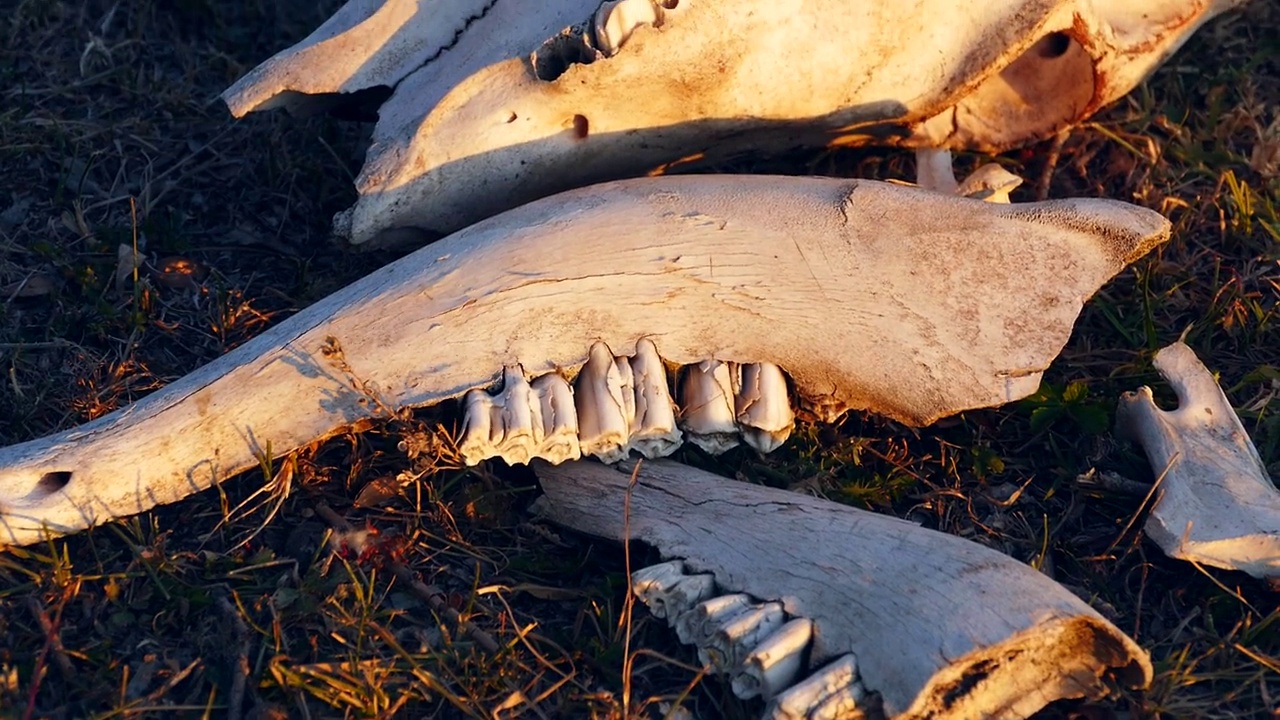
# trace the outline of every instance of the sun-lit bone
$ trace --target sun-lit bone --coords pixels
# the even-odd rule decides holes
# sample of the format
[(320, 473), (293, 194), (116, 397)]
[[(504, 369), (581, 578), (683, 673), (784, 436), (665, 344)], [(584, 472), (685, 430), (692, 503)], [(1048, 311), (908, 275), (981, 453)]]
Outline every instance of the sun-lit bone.
[(581, 457), (577, 414), (572, 388), (564, 377), (557, 373), (549, 373), (534, 380), (531, 384), (534, 395), (538, 401), (542, 427), (541, 442), (534, 451), (534, 456), (555, 463), (576, 460)]
[(814, 624), (802, 671), (806, 674), (843, 657), (830, 676), (800, 690), (776, 696), (777, 717), (823, 717), (852, 701), (894, 719), (966, 720), (985, 717), (1026, 718), (1057, 699), (1104, 696), (1115, 683), (1139, 688), (1150, 682), (1152, 668), (1144, 650), (1075, 595), (1039, 571), (987, 547), (910, 523), (805, 495), (726, 479), (667, 460), (644, 461), (633, 473), (597, 464), (533, 465), (546, 496), (539, 504), (545, 517), (570, 529), (602, 537), (646, 543), (666, 557), (682, 558), (685, 566), (714, 575), (718, 593), (679, 617), (674, 628), (682, 641), (703, 645), (725, 621), (763, 599), (778, 599), (790, 618), (807, 618)]
[(717, 623), (719, 625), (698, 649), (699, 660), (705, 665), (713, 665), (721, 672), (730, 672), (739, 667), (748, 654), (766, 638), (780, 629), (787, 620), (782, 605), (776, 602), (755, 603), (728, 619)]
[(767, 702), (784, 689), (794, 684), (804, 667), (805, 658), (813, 632), (813, 622), (806, 618), (795, 618), (787, 622), (780, 628), (757, 645), (742, 661), (741, 665), (733, 674), (731, 686), (737, 697), (748, 699), (760, 696)]
[(474, 465), (485, 459), (499, 457), (510, 463), (526, 463), (532, 458), (542, 439), (542, 422), (540, 405), (519, 366), (504, 369), (502, 390), (495, 396), (482, 389), (469, 391), (464, 401), (466, 416), (459, 449), (468, 465)]
[(637, 341), (635, 355), (630, 359), (634, 388), (634, 418), (630, 439), (630, 446), (646, 458), (666, 457), (676, 451), (682, 441), (682, 435), (676, 424), (674, 401), (671, 397), (666, 369), (654, 343), (648, 337)]
[(846, 654), (833, 661), (812, 675), (780, 694), (768, 704), (762, 716), (763, 720), (871, 720), (880, 716), (880, 708), (869, 702), (866, 691), (859, 679), (856, 660), (852, 654)]
[(791, 434), (795, 419), (789, 398), (785, 375), (780, 367), (772, 363), (749, 363), (739, 367), (740, 383), (735, 396), (736, 417), (744, 440), (748, 445), (762, 453), (770, 453), (783, 444)]
[(706, 360), (682, 369), (680, 391), (680, 425), (689, 441), (711, 454), (720, 454), (738, 445), (739, 435), (734, 404), (734, 387), (737, 383), (733, 376), (739, 371), (735, 364), (712, 360)]
[(578, 416), (580, 449), (584, 455), (592, 455), (607, 463), (616, 462), (627, 457), (635, 402), (629, 363), (616, 361), (606, 344), (597, 342), (592, 345), (587, 361), (575, 380), (575, 397)]
[(581, 189), (505, 213), (400, 259), (286, 319), (240, 347), (139, 401), (74, 429), (0, 449), (0, 544), (27, 544), (180, 500), (245, 470), (391, 411), (433, 405), (500, 382), (503, 367), (520, 365), (529, 378), (559, 371), (573, 378), (598, 340), (620, 355), (632, 355), (639, 340), (652, 337), (664, 361), (683, 366), (712, 357), (735, 363), (773, 362), (786, 369), (799, 408), (826, 422), (856, 408), (918, 426), (957, 412), (1011, 402), (1036, 391), (1042, 373), (1065, 344), (1084, 301), (1121, 269), (1168, 238), (1169, 222), (1157, 213), (1124, 203), (1092, 199), (997, 205), (872, 181), (823, 178), (700, 175), (646, 178)]
[(1244, 571), (1258, 578), (1280, 579), (1280, 494), (1239, 418), (1213, 376), (1188, 346), (1179, 341), (1157, 352), (1153, 365), (1177, 393), (1178, 408), (1166, 412), (1155, 405), (1150, 387), (1122, 395), (1117, 420), (1119, 430), (1141, 444), (1159, 481), (1156, 498), (1145, 526), (1146, 534), (1170, 556), (1212, 566)]
[[(299, 93), (342, 93), (377, 85), (396, 86), (380, 113), (357, 186), (359, 201), (335, 228), (356, 243), (420, 242), (541, 196), (603, 180), (634, 177), (693, 156), (706, 165), (744, 153), (791, 153), (796, 147), (879, 143), (996, 151), (1054, 135), (1128, 92), (1210, 18), (1245, 0), (998, 0), (975, 7), (949, 0), (779, 3), (763, 0), (722, 3), (684, 0), (661, 12), (645, 0), (629, 0), (601, 9), (599, 0), (546, 0), (535, 5), (487, 0), (352, 0), (321, 30), (263, 64), (223, 94), (233, 114), (306, 101)], [(605, 58), (583, 41), (543, 44), (569, 26), (591, 28), (598, 20)]]

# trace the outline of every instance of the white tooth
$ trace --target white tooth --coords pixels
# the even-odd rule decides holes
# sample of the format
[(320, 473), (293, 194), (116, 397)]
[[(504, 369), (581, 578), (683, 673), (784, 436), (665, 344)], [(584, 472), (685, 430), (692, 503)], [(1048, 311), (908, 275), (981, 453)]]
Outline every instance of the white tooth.
[(747, 699), (760, 696), (766, 701), (794, 682), (803, 666), (807, 649), (813, 633), (813, 622), (806, 618), (797, 618), (788, 622), (758, 645), (743, 660), (740, 667), (732, 678), (731, 687), (738, 698)]
[(496, 444), (499, 457), (511, 465), (529, 463), (542, 439), (542, 422), (540, 402), (535, 396), (529, 383), (519, 366), (509, 366), (504, 369), (504, 386), (498, 400), (501, 408), (501, 438)]
[(567, 380), (559, 374), (551, 373), (538, 378), (531, 384), (540, 411), (542, 432), (541, 441), (534, 454), (554, 464), (580, 459), (579, 427), (573, 392)]
[(607, 57), (614, 56), (635, 30), (644, 25), (657, 25), (661, 18), (661, 9), (651, 0), (617, 0), (603, 3), (595, 15), (594, 28), (596, 47)]
[(680, 425), (687, 434), (689, 440), (711, 454), (720, 454), (738, 445), (738, 434), (733, 404), (733, 376), (737, 370), (735, 364), (709, 360), (684, 369), (681, 391), (681, 410)]
[(605, 344), (597, 342), (592, 346), (588, 360), (578, 375), (575, 385), (575, 404), (578, 416), (580, 452), (584, 455), (593, 455), (608, 464), (625, 459), (629, 451), (630, 422), (634, 415), (634, 394), (628, 383), (625, 394), (620, 366), (627, 366), (630, 375), (629, 365), (617, 362)]
[(744, 364), (740, 368), (740, 387), (735, 395), (737, 421), (746, 443), (761, 453), (769, 453), (781, 446), (790, 435), (794, 424), (795, 416), (790, 404), (785, 375), (777, 365), (771, 363)]
[(636, 354), (630, 361), (634, 382), (635, 395), (634, 399), (635, 415), (630, 442), (632, 447), (645, 457), (651, 459), (670, 455), (678, 449), (682, 441), (682, 435), (675, 425), (674, 402), (669, 391), (666, 369), (652, 340), (642, 338), (637, 344)]
[(866, 705), (866, 694), (858, 677), (855, 657), (851, 654), (847, 654), (833, 661), (809, 677), (774, 698), (765, 709), (763, 720), (844, 720), (869, 716)]
[(464, 399), (465, 413), (462, 433), (458, 445), (459, 451), (466, 465), (473, 466), (485, 460), (499, 455), (494, 440), (496, 430), (498, 439), (501, 440), (501, 428), (494, 428), (495, 422), (501, 423), (500, 410), (495, 407), (495, 398), (483, 389), (473, 389), (468, 392)]
[(706, 599), (678, 616), (674, 625), (679, 640), (685, 644), (705, 645), (710, 637), (731, 618), (743, 612), (754, 604), (747, 594), (736, 593)]
[(779, 629), (785, 621), (785, 614), (781, 603), (771, 602), (752, 606), (720, 624), (718, 628), (698, 650), (699, 661), (706, 665), (711, 665), (722, 672), (729, 672), (737, 668), (745, 657), (769, 635)]
[(709, 574), (685, 575), (683, 563), (677, 560), (641, 569), (631, 573), (632, 591), (648, 608), (655, 617), (668, 620), (668, 625), (673, 625), (678, 617), (698, 603), (712, 596), (715, 589), (714, 576)]
[(995, 163), (989, 163), (978, 168), (961, 183), (956, 190), (956, 194), (993, 203), (1010, 204), (1010, 193), (1023, 183), (1023, 179)]

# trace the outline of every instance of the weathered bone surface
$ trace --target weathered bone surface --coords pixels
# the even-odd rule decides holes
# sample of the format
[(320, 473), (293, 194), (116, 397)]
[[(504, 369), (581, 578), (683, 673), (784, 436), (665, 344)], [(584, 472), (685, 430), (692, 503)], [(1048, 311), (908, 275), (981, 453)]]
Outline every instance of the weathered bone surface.
[(1052, 135), (1129, 91), (1210, 18), (1244, 0), (992, 0), (976, 11), (968, 4), (946, 0), (823, 2), (669, 2), (552, 0), (531, 6), (491, 0), (353, 0), (317, 33), (266, 62), (223, 94), (234, 115), (304, 100), (300, 93), (345, 93), (375, 85), (396, 86), (381, 114), (360, 179), (358, 204), (336, 224), (354, 242), (408, 242), (448, 232), (537, 197), (603, 180), (630, 177), (692, 157), (710, 163), (741, 152), (784, 152), (803, 145), (876, 143), (997, 150)]
[(1179, 342), (1158, 351), (1153, 364), (1177, 393), (1178, 409), (1166, 411), (1156, 407), (1149, 387), (1121, 396), (1117, 423), (1122, 432), (1142, 445), (1160, 482), (1155, 502), (1145, 526), (1147, 535), (1170, 556), (1217, 567), (1240, 570), (1260, 578), (1280, 578), (1280, 496), (1245, 429), (1214, 378), (1188, 346)]
[[(1043, 371), (1065, 344), (1084, 301), (1115, 273), (1169, 237), (1169, 223), (1156, 212), (1108, 200), (1076, 200), (1004, 206), (871, 181), (757, 176), (689, 176), (631, 180), (576, 190), (496, 216), (389, 265), (289, 318), (243, 346), (132, 405), (69, 431), (0, 450), (0, 543), (29, 543), (42, 537), (41, 526), (60, 534), (181, 499), (258, 463), (264, 454), (282, 454), (391, 408), (431, 405), (496, 383), (505, 368), (518, 368), (529, 377), (578, 371), (597, 342), (616, 356), (634, 356), (638, 341), (648, 337), (664, 360), (683, 366), (709, 359), (739, 363), (772, 362), (789, 372), (799, 402), (821, 420), (851, 409), (871, 410), (916, 425), (967, 409), (1002, 404), (1033, 393)], [(373, 402), (341, 368), (349, 368), (381, 401)]]
[[(554, 466), (534, 463), (545, 494), (540, 509), (553, 521), (584, 533), (621, 541), (625, 532), (678, 560), (639, 579), (636, 592), (671, 623), (683, 641), (697, 643), (720, 670), (735, 675), (745, 663), (769, 666), (797, 653), (804, 658), (800, 674), (826, 669), (784, 691), (772, 679), (754, 682), (775, 692), (767, 718), (856, 717), (855, 708), (892, 718), (1024, 718), (1057, 699), (1102, 696), (1109, 681), (1144, 687), (1152, 672), (1146, 652), (1077, 597), (1041, 573), (989, 548), (911, 524), (805, 495), (728, 480), (665, 460), (642, 462), (624, 512), (630, 472), (585, 461)], [(812, 628), (772, 647), (764, 642), (790, 627), (769, 614), (768, 633), (755, 633), (771, 603), (780, 603), (787, 618), (808, 618)], [(698, 593), (672, 592), (689, 581), (680, 577), (713, 576), (718, 594), (704, 599), (706, 581)]]

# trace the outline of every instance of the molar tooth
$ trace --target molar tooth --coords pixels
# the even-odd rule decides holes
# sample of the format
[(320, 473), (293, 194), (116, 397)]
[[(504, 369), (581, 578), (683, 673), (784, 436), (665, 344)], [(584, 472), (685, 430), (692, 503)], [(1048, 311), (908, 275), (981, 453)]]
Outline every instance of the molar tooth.
[(754, 604), (723, 622), (717, 622), (718, 627), (698, 649), (699, 660), (705, 665), (711, 665), (722, 672), (729, 672), (739, 667), (743, 659), (768, 636), (781, 627), (785, 621), (785, 615), (781, 602), (769, 602), (761, 604)]
[(534, 454), (554, 464), (580, 459), (579, 428), (572, 388), (564, 377), (555, 372), (540, 377), (533, 381), (532, 386), (541, 419), (542, 438)]
[(633, 572), (631, 577), (632, 591), (649, 609), (651, 614), (660, 619), (666, 619), (669, 625), (674, 625), (678, 617), (698, 603), (712, 596), (715, 589), (714, 576), (710, 574), (685, 575), (682, 561), (676, 560), (644, 568)]
[(540, 403), (518, 364), (504, 368), (504, 386), (500, 395), (502, 436), (496, 445), (498, 455), (509, 464), (527, 464), (534, 455), (536, 448), (541, 444), (543, 423)]
[(731, 618), (745, 611), (754, 604), (747, 594), (735, 593), (710, 598), (703, 601), (678, 616), (674, 625), (679, 640), (685, 644), (705, 645), (711, 636)]
[(594, 18), (594, 37), (597, 48), (607, 57), (615, 55), (636, 29), (644, 25), (658, 25), (662, 15), (661, 9), (651, 0), (614, 0), (601, 5)]
[(763, 720), (832, 720), (875, 716), (867, 706), (867, 695), (859, 678), (855, 659), (852, 654), (846, 654), (828, 664), (812, 675), (774, 698), (765, 709)]
[(733, 378), (738, 368), (732, 363), (725, 363), (715, 360), (708, 360), (684, 369), (681, 391), (682, 402), (680, 423), (687, 434), (689, 440), (709, 453), (718, 454), (725, 452), (738, 444), (738, 434), (733, 404)]
[(676, 426), (674, 402), (669, 392), (666, 369), (653, 342), (646, 338), (637, 343), (636, 355), (629, 360), (634, 382), (634, 419), (630, 441), (632, 447), (645, 457), (651, 459), (670, 455), (677, 450), (682, 441), (682, 435)]
[(458, 447), (466, 465), (473, 466), (498, 455), (495, 439), (501, 440), (501, 422), (500, 409), (496, 407), (495, 398), (483, 389), (472, 389), (466, 394), (464, 400), (465, 410), (463, 428)]
[(760, 695), (766, 701), (771, 700), (778, 692), (792, 685), (804, 665), (805, 654), (813, 635), (813, 621), (806, 618), (796, 618), (788, 622), (756, 646), (742, 661), (731, 682), (732, 689), (739, 698), (749, 699)]
[(735, 396), (737, 421), (746, 443), (761, 453), (769, 453), (781, 446), (790, 435), (794, 424), (795, 416), (790, 404), (785, 375), (777, 365), (770, 363), (743, 364), (740, 369), (741, 385)]
[[(607, 464), (622, 460), (628, 455), (631, 420), (634, 416), (634, 392), (631, 387), (630, 366), (625, 362), (617, 362), (605, 344), (598, 342), (592, 345), (588, 360), (578, 375), (575, 386), (575, 404), (578, 415), (580, 452), (585, 455), (594, 455)], [(625, 386), (622, 370), (626, 366)]]

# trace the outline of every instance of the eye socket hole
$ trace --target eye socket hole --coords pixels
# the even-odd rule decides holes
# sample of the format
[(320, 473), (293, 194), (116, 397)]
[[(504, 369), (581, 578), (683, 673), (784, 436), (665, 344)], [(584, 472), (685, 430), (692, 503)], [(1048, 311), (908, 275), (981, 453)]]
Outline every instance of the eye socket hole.
[(1060, 57), (1067, 53), (1071, 45), (1071, 37), (1064, 32), (1054, 32), (1042, 38), (1036, 43), (1035, 50), (1039, 57), (1046, 59), (1052, 59)]
[(51, 494), (63, 489), (68, 485), (72, 478), (73, 473), (70, 471), (51, 471), (42, 475), (36, 486), (36, 491), (46, 495)]

